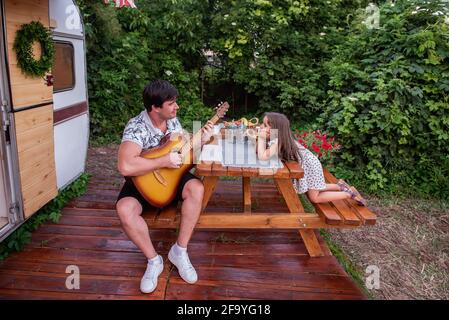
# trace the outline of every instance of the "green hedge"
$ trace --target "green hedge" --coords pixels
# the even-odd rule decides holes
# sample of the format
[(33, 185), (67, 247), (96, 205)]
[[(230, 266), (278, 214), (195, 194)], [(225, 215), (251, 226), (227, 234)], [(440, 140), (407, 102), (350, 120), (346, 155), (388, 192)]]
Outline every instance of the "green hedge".
[(443, 11), (448, 6), (441, 1), (430, 2), (401, 0), (392, 5), (388, 2), (380, 8), (380, 29), (369, 29), (358, 23), (353, 24), (352, 31), (334, 52), (334, 58), (325, 65), (330, 78), (327, 104), (321, 119), (322, 126), (331, 130), (339, 139), (344, 148), (340, 156), (340, 173), (350, 176), (362, 171), (361, 181), (372, 191), (387, 189), (398, 191), (404, 189), (449, 198), (449, 38), (448, 25), (443, 14), (431, 14)]

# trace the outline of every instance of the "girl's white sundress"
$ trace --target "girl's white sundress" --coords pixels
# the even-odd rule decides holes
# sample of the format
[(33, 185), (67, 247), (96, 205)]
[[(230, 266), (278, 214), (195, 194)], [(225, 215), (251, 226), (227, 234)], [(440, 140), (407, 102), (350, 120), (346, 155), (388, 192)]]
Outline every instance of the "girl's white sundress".
[[(322, 190), (326, 188), (326, 185), (324, 176), (322, 166), (318, 158), (309, 150), (297, 142), (296, 142), (299, 148), (300, 159), (299, 163), (302, 167), (304, 171), (304, 177), (300, 179), (293, 179), (293, 185), (297, 193), (306, 193), (309, 189), (316, 190)], [(274, 140), (269, 142), (269, 147), (273, 144), (278, 142), (278, 138)]]

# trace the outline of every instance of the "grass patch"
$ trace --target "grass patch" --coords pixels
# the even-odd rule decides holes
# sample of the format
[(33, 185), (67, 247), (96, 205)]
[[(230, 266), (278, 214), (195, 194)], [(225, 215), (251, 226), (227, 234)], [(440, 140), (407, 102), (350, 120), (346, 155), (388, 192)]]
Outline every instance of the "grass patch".
[(220, 176), (219, 179), (219, 181), (235, 181), (241, 179), (241, 177), (229, 176)]
[(365, 287), (364, 276), (358, 269), (356, 265), (351, 261), (343, 251), (332, 239), (330, 233), (323, 229), (320, 229), (320, 234), (326, 242), (329, 248), (332, 253), (336, 258), (344, 269), (350, 276), (354, 281), (357, 285), (370, 300), (374, 298), (370, 291)]
[(315, 209), (313, 205), (308, 199), (305, 194), (298, 194), (298, 196), (304, 208), (304, 211), (307, 213), (315, 213)]

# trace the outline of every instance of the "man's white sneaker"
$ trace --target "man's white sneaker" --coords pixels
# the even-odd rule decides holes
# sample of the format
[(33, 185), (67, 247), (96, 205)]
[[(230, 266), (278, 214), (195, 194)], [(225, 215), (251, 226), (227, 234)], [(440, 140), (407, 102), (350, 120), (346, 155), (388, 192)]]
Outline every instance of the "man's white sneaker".
[(146, 293), (150, 293), (154, 291), (156, 289), (159, 275), (162, 273), (163, 269), (163, 262), (162, 257), (158, 255), (158, 259), (159, 261), (154, 262), (148, 261), (146, 270), (141, 280), (140, 287), (141, 292)]
[(197, 274), (189, 259), (187, 252), (185, 251), (178, 255), (175, 251), (173, 245), (169, 252), (168, 257), (171, 262), (176, 266), (181, 277), (185, 281), (190, 284), (197, 282), (198, 278)]

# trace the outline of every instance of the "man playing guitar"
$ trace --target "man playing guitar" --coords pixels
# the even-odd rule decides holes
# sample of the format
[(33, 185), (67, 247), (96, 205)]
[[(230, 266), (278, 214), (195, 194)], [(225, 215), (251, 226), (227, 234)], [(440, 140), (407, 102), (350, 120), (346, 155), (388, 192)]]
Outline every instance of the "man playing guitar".
[[(148, 260), (146, 271), (141, 280), (140, 289), (143, 293), (153, 292), (157, 286), (158, 277), (163, 270), (163, 259), (156, 251), (151, 240), (147, 224), (141, 215), (144, 210), (148, 210), (151, 206), (138, 191), (130, 177), (139, 176), (163, 168), (179, 168), (182, 163), (182, 155), (172, 152), (158, 158), (148, 159), (141, 156), (141, 152), (158, 146), (163, 138), (174, 132), (182, 132), (182, 127), (176, 116), (179, 107), (176, 102), (178, 92), (176, 88), (167, 81), (155, 80), (146, 86), (143, 93), (145, 110), (129, 121), (125, 128), (118, 154), (118, 170), (124, 176), (126, 181), (117, 199), (116, 209), (124, 230), (131, 241), (141, 250)], [(187, 248), (195, 227), (200, 215), (204, 190), (201, 180), (188, 171), (181, 179), (174, 202), (182, 200), (181, 219), (179, 234), (176, 243), (171, 247), (168, 258), (177, 268), (182, 279), (191, 284), (195, 283), (198, 278), (197, 274), (189, 259)], [(213, 133), (213, 124), (209, 121), (202, 130), (201, 141), (202, 145), (210, 139)]]

